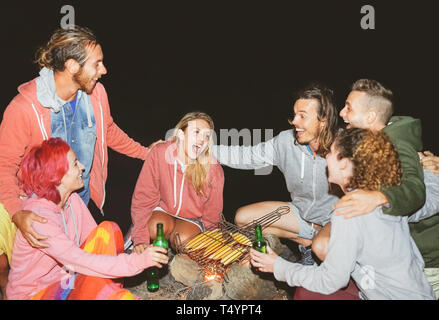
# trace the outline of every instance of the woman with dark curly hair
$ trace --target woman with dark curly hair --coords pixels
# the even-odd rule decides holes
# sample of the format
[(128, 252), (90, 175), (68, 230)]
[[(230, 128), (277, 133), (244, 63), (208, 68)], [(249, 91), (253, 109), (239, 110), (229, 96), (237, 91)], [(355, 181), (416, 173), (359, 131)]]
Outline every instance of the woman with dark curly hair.
[[(319, 265), (307, 266), (289, 262), (279, 257), (269, 248), (266, 255), (252, 249), (251, 256), (253, 265), (263, 272), (273, 272), (277, 280), (285, 281), (291, 286), (304, 287), (296, 289), (296, 294), (311, 291), (320, 294), (308, 295), (308, 299), (324, 299), (324, 295), (332, 294), (347, 286), (352, 277), (360, 291), (354, 298), (371, 299), (434, 299), (433, 292), (423, 273), (424, 263), (422, 257), (411, 236), (406, 217), (385, 215), (380, 207), (369, 214), (352, 219), (345, 219), (341, 216), (333, 215), (331, 221), (331, 234), (326, 259)], [(389, 139), (384, 133), (355, 128), (342, 131), (331, 146), (330, 153), (326, 156), (329, 182), (338, 184), (346, 194), (356, 188), (375, 190), (384, 186), (389, 187), (401, 184), (401, 169), (397, 153)], [(347, 298), (347, 295), (338, 297)]]

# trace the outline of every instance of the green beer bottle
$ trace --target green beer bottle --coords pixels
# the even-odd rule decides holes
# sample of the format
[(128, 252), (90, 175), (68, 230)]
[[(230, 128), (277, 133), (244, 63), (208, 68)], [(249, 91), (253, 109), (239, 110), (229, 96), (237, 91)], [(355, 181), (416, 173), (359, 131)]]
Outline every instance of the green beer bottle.
[(258, 251), (263, 253), (267, 253), (266, 244), (266, 243), (263, 237), (262, 236), (262, 228), (259, 224), (255, 226), (255, 235), (253, 243), (253, 248)]
[[(148, 291), (152, 292), (156, 292), (159, 288), (159, 268), (158, 268), (154, 266), (147, 269), (147, 287)], [(159, 246), (163, 248), (168, 249), (168, 242), (165, 237), (164, 235), (163, 228), (163, 224), (158, 222), (157, 227), (157, 233), (156, 238), (153, 244), (155, 246)]]

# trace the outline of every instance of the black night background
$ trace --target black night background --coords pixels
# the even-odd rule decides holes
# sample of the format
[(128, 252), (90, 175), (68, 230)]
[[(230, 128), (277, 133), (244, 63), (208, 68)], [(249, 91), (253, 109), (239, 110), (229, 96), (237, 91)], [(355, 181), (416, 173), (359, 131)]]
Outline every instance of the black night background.
[[(320, 1), (135, 1), (26, 1), (2, 2), (0, 10), (1, 72), (0, 115), (17, 92), (17, 86), (38, 76), (37, 66), (32, 62), (37, 48), (48, 40), (51, 33), (59, 26), (63, 15), (60, 11), (65, 4), (75, 8), (75, 23), (93, 29), (102, 44), (108, 74), (101, 79), (107, 91), (114, 120), (129, 136), (147, 146), (164, 136), (186, 112), (204, 110), (213, 117), (217, 133), (222, 129), (271, 129), (275, 135), (289, 127), (287, 120), (292, 114), (293, 93), (312, 81), (321, 81), (334, 89), (339, 110), (343, 107), (351, 84), (357, 79), (365, 77), (378, 80), (394, 90), (397, 115), (408, 115), (422, 119), (424, 148), (439, 154), (436, 129), (438, 51), (437, 46), (438, 22), (432, 1), (360, 1), (342, 0)], [(231, 222), (237, 208), (250, 203), (268, 200), (290, 200), (282, 175), (276, 168), (271, 175), (255, 176), (253, 171), (241, 171), (224, 167), (226, 180), (224, 194), (224, 214)], [(109, 174), (106, 189), (105, 219), (117, 222), (125, 233), (131, 223), (130, 210), (131, 196), (143, 162), (109, 151)], [(375, 10), (375, 30), (363, 30), (359, 24), (364, 15), (360, 12), (363, 5), (372, 5)], [(104, 219), (94, 212), (94, 216), (99, 223)]]

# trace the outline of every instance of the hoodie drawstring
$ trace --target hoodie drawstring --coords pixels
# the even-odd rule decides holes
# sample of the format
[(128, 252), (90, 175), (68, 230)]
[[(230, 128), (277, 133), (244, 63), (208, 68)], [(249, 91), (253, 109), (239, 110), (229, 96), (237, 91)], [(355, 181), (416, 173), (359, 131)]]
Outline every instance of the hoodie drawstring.
[[(305, 162), (305, 154), (306, 153), (302, 152), (301, 170), (301, 180), (305, 179), (304, 178)], [(314, 156), (312, 151), (310, 147), (308, 146), (310, 145), (306, 145), (307, 149), (312, 157), (313, 156)]]
[(103, 206), (104, 206), (106, 196), (105, 185), (104, 173), (105, 155), (105, 144), (104, 127), (103, 110), (100, 100), (99, 102), (100, 111), (101, 125), (101, 136), (102, 156), (102, 170), (103, 198), (102, 203), (100, 207), (100, 211), (103, 216), (104, 216)]
[(31, 104), (36, 116), (40, 129), (41, 132), (43, 137), (43, 140), (48, 140), (48, 136), (46, 130), (45, 131), (43, 120), (41, 115), (41, 117), (39, 116), (37, 111), (33, 103)]
[(305, 164), (304, 166), (305, 160), (305, 154), (302, 152), (301, 170), (301, 180), (305, 179), (304, 178), (304, 174)]
[[(79, 241), (80, 241), (78, 233), (77, 223), (73, 208), (72, 207), (70, 201), (68, 205), (72, 214), (72, 217), (75, 231), (76, 241), (77, 246), (79, 247), (80, 245)], [(62, 219), (64, 227), (65, 234), (68, 236), (68, 232), (66, 223), (65, 219), (64, 210), (61, 210)]]
[(177, 202), (176, 197), (177, 197), (176, 194), (176, 179), (177, 167), (176, 160), (174, 160), (174, 176), (173, 183), (174, 199), (174, 209), (176, 206), (176, 200)]
[[(176, 193), (177, 177), (176, 179), (177, 171), (177, 160), (174, 160), (174, 200), (174, 208), (175, 208), (177, 204), (176, 201)], [(179, 204), (177, 211), (175, 215), (178, 216), (179, 213), (182, 205), (182, 201), (183, 189), (185, 177), (184, 173), (183, 172), (183, 177), (180, 189), (180, 193)]]

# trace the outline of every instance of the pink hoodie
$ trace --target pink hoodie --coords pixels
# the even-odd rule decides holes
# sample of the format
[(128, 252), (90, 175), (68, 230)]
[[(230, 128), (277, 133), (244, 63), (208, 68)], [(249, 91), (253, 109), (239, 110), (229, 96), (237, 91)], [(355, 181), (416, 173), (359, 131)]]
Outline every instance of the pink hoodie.
[(204, 195), (198, 195), (189, 181), (185, 180), (181, 167), (177, 159), (177, 146), (172, 140), (157, 145), (150, 150), (137, 181), (132, 200), (131, 213), (134, 226), (131, 234), (134, 244), (144, 243), (149, 244), (150, 240), (148, 228), (148, 222), (155, 207), (159, 206), (168, 213), (186, 218), (200, 218), (206, 228), (220, 221), (223, 204), (224, 173), (220, 164), (212, 156), (208, 177), (208, 181), (204, 190)]
[[(33, 226), (36, 232), (47, 235), (48, 239), (41, 242), (49, 244), (50, 248), (37, 249), (30, 246), (21, 233), (17, 230), (12, 256), (11, 267), (7, 289), (8, 299), (18, 300), (27, 299), (53, 283), (68, 279), (69, 273), (63, 270), (63, 266), (74, 272), (86, 275), (107, 278), (115, 278), (132, 276), (153, 265), (152, 261), (147, 251), (140, 254), (121, 254), (114, 256), (90, 254), (81, 249), (80, 246), (96, 226), (95, 222), (88, 209), (77, 194), (73, 193), (69, 198), (63, 210), (52, 202), (45, 199), (32, 198), (24, 200), (24, 210), (30, 210), (47, 219), (47, 223), (34, 222)], [(66, 228), (63, 221), (65, 220)]]
[[(22, 208), (22, 202), (19, 196), (24, 194), (20, 187), (18, 179), (20, 165), (23, 158), (32, 147), (49, 138), (51, 134), (51, 116), (50, 109), (46, 108), (40, 104), (37, 98), (36, 79), (21, 85), (18, 89), (19, 93), (10, 103), (4, 113), (0, 128), (0, 201), (11, 216)], [(107, 178), (107, 172), (108, 156), (107, 147), (126, 155), (144, 160), (148, 152), (147, 148), (134, 141), (116, 125), (111, 116), (108, 99), (104, 86), (99, 81), (90, 96), (96, 124), (96, 133), (97, 137), (94, 156), (90, 176), (90, 190), (91, 198), (102, 211), (105, 199), (105, 182)]]

